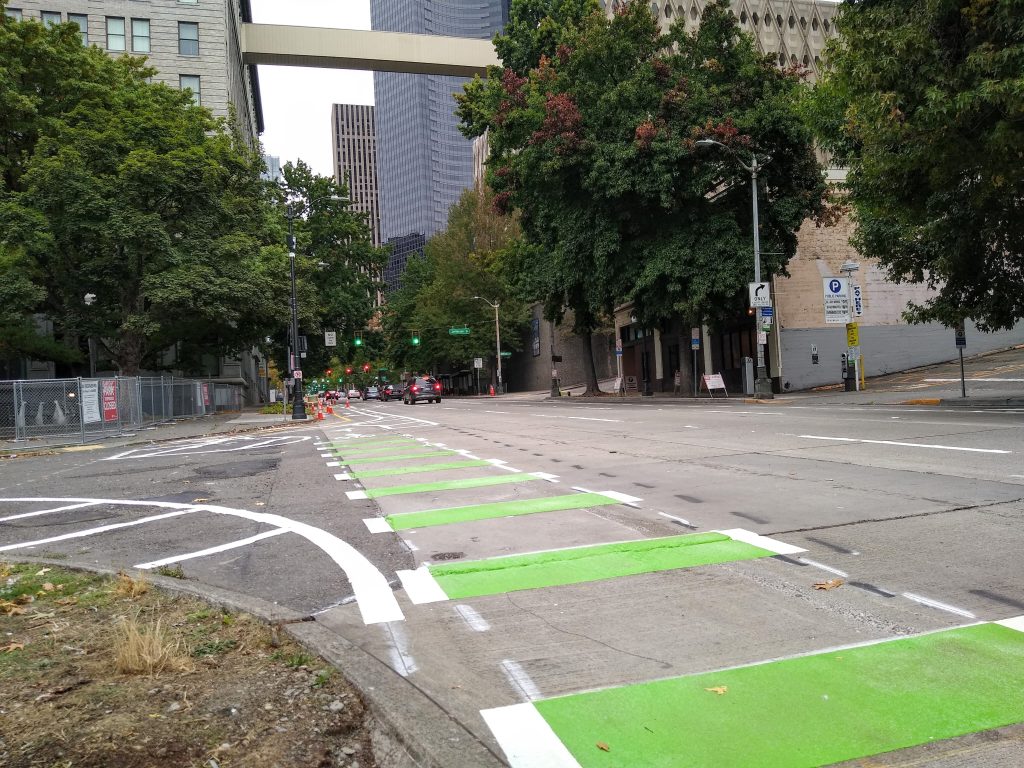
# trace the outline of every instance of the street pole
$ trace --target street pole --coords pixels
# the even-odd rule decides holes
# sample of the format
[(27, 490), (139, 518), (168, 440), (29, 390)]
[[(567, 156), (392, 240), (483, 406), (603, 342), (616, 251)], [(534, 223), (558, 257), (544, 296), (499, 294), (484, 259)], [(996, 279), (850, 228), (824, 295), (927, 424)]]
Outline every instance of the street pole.
[(960, 378), (961, 380), (961, 394), (962, 398), (966, 398), (965, 374), (964, 367), (963, 347), (959, 347)]
[(290, 208), (286, 209), (289, 228), (288, 239), (290, 266), (291, 298), (291, 324), (292, 340), (291, 353), (289, 362), (293, 380), (293, 397), (292, 420), (302, 420), (307, 419), (301, 375), (296, 376), (296, 370), (301, 371), (299, 360), (300, 353), (298, 325), (296, 279), (296, 272), (295, 268), (296, 254), (295, 238), (293, 232), (293, 217)]
[[(759, 230), (758, 193), (757, 175), (759, 167), (756, 154), (752, 154), (752, 161), (749, 169), (751, 174), (752, 206), (754, 250), (754, 282), (761, 283), (760, 245)], [(772, 397), (771, 384), (766, 372), (764, 344), (760, 341), (763, 325), (762, 309), (758, 307), (755, 312), (757, 340), (757, 365), (755, 377), (755, 393), (764, 397)]]
[(550, 397), (560, 397), (561, 395), (558, 384), (557, 371), (555, 364), (556, 351), (555, 346), (555, 325), (553, 321), (550, 321), (551, 345), (550, 343), (551, 353), (552, 371)]
[(498, 395), (503, 394), (502, 379), (501, 346), (500, 348), (500, 330), (498, 309), (500, 305), (496, 300), (494, 304), (495, 318), (496, 338), (497, 360), (497, 369)]

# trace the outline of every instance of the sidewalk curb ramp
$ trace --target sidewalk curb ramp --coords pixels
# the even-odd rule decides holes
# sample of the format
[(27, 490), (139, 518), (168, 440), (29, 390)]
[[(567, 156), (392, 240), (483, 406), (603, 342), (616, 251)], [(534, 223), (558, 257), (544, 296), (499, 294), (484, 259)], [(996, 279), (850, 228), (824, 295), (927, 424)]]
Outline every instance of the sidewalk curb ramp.
[[(156, 587), (169, 593), (196, 596), (217, 607), (248, 614), (268, 625), (277, 625), (308, 651), (325, 659), (360, 692), (372, 716), (370, 727), (374, 758), (380, 768), (507, 768), (507, 764), (467, 729), (439, 706), (432, 698), (383, 662), (341, 636), (318, 624), (314, 617), (259, 599), (221, 588), (162, 576), (147, 571), (146, 579)], [(73, 569), (114, 577), (119, 570), (68, 559), (9, 557), (9, 561)]]

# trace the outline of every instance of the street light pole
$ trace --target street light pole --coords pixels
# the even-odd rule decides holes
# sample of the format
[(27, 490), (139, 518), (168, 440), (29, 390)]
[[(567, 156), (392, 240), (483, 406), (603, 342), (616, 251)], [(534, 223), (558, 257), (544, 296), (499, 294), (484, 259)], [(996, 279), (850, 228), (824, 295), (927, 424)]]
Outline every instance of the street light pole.
[(293, 396), (292, 415), (292, 420), (302, 420), (307, 419), (301, 375), (296, 376), (296, 371), (302, 371), (299, 362), (299, 342), (295, 262), (296, 258), (296, 252), (295, 238), (293, 232), (293, 214), (290, 207), (286, 207), (288, 222), (288, 240), (290, 267), (291, 297), (291, 334), (292, 342), (289, 357), (289, 369), (292, 373), (293, 385), (292, 392)]
[(496, 300), (492, 302), (480, 296), (475, 296), (474, 299), (482, 300), (494, 309), (495, 315), (496, 347), (497, 356), (496, 369), (498, 388), (498, 393), (502, 394), (502, 371), (501, 358), (500, 335), (499, 312), (500, 303)]
[[(751, 164), (747, 165), (735, 153), (731, 147), (712, 139), (701, 139), (695, 143), (700, 146), (718, 146), (730, 152), (739, 165), (751, 174), (752, 212), (754, 259), (754, 282), (761, 283), (761, 277), (758, 196), (757, 178), (759, 169), (764, 167), (772, 158), (768, 157), (760, 165), (756, 154), (751, 153)], [(770, 379), (767, 374), (765, 355), (765, 345), (759, 340), (762, 329), (762, 309), (758, 306), (755, 313), (757, 340), (757, 353), (755, 383), (755, 392), (758, 396), (769, 398), (773, 397)]]

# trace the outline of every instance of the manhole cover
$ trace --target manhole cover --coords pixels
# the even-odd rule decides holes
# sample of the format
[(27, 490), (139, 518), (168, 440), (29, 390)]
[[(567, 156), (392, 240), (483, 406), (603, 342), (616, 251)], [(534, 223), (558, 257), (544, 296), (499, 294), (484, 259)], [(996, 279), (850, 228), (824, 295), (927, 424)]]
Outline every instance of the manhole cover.
[(434, 554), (431, 559), (437, 561), (460, 559), (465, 556), (463, 552), (443, 552)]

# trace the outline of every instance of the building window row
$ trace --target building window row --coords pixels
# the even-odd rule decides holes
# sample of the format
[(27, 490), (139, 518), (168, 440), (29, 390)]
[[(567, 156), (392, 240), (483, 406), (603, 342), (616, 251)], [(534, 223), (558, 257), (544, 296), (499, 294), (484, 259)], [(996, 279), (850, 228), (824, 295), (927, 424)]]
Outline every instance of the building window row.
[[(106, 39), (106, 50), (118, 52), (127, 51), (127, 36), (126, 19), (122, 17), (105, 17)], [(180, 56), (199, 56), (199, 25), (195, 22), (178, 22), (178, 47)], [(131, 23), (131, 31), (132, 53), (151, 53), (151, 28), (149, 19), (132, 18)], [(88, 16), (84, 14), (68, 13), (67, 21), (78, 26), (83, 46), (89, 44), (88, 29)], [(47, 28), (62, 23), (62, 14), (58, 11), (41, 11), (41, 21)], [(19, 21), (23, 19), (22, 9), (7, 8), (3, 11), (7, 17)]]

